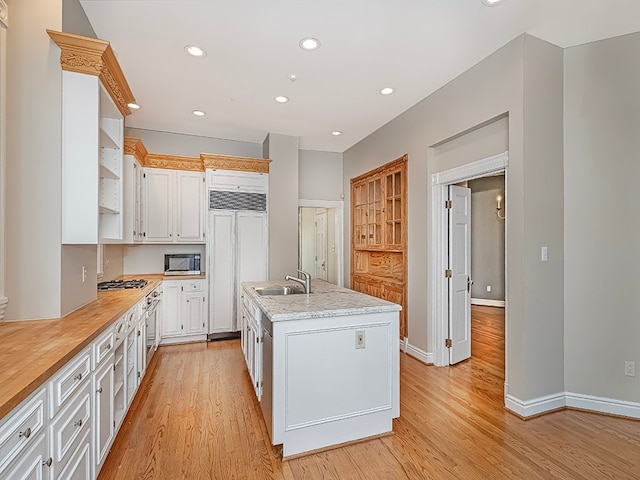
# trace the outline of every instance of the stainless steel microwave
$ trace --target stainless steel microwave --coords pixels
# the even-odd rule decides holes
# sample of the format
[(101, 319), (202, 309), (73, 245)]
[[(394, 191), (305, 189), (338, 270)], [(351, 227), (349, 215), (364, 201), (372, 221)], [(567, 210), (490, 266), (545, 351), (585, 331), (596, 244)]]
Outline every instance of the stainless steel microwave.
[(165, 254), (164, 259), (165, 275), (197, 275), (201, 274), (201, 254)]

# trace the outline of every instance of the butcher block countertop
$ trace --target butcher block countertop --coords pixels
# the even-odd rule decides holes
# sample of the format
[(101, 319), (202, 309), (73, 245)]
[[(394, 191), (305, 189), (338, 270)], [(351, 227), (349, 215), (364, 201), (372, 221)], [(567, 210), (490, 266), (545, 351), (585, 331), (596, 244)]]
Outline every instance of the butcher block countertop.
[(56, 319), (0, 322), (0, 420), (4, 417), (23, 400), (43, 384), (70, 360), (146, 295), (164, 280), (201, 279), (205, 276), (166, 277), (159, 274), (142, 274), (140, 275), (126, 275), (123, 279), (145, 278), (149, 283), (142, 289), (99, 291), (96, 300), (61, 318)]

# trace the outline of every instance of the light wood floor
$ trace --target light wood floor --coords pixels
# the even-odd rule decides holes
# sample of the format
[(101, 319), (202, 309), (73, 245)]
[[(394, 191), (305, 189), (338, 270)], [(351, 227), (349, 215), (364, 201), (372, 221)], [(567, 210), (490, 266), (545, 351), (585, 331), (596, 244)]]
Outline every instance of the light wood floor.
[(270, 446), (259, 405), (255, 399), (238, 340), (164, 347), (158, 349), (155, 372), (147, 375), (101, 472), (99, 480), (122, 479), (204, 479), (305, 479), (390, 479), (640, 479), (640, 422), (582, 412), (567, 410), (524, 421), (508, 413), (503, 406), (504, 358), (504, 321), (502, 308), (473, 307), (473, 358), (457, 366), (441, 368), (427, 366), (406, 355), (401, 355), (401, 417), (394, 421), (394, 433), (389, 436), (285, 462), (280, 462), (276, 450)]

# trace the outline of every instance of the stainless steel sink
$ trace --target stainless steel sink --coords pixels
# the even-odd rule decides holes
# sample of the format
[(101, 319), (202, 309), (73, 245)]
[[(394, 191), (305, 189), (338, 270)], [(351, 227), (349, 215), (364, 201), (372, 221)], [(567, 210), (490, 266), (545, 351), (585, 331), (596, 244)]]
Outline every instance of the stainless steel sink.
[(255, 288), (256, 293), (262, 296), (281, 295), (286, 295), (299, 294), (304, 293), (302, 289), (294, 286), (271, 286), (269, 287), (261, 287)]

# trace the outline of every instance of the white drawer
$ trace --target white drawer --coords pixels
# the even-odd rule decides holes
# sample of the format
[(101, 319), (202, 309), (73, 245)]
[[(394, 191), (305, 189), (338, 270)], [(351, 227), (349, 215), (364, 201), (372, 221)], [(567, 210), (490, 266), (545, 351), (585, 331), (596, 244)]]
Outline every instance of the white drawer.
[(114, 339), (112, 327), (107, 330), (98, 339), (94, 341), (93, 346), (93, 351), (94, 361), (93, 368), (95, 369), (114, 349)]
[(115, 322), (113, 327), (114, 341), (114, 346), (118, 346), (124, 339), (126, 335), (127, 327), (127, 316), (125, 315)]
[(90, 379), (91, 367), (91, 347), (84, 350), (68, 363), (58, 372), (54, 376), (50, 382), (50, 418), (53, 418), (66, 401), (85, 383), (85, 381)]
[(91, 382), (86, 382), (84, 386), (62, 411), (55, 418), (50, 427), (53, 450), (53, 463), (54, 475), (64, 468), (82, 440), (90, 429), (91, 421)]
[(23, 451), (34, 443), (40, 432), (44, 429), (46, 393), (46, 388), (44, 387), (14, 410), (0, 426), (0, 474), (4, 471), (11, 462)]
[(223, 170), (207, 170), (207, 187), (211, 189), (232, 191), (237, 190), (241, 191), (262, 192), (266, 192), (268, 185), (268, 174)]
[(42, 433), (36, 436), (33, 436), (28, 449), (22, 452), (16, 461), (12, 464), (4, 472), (0, 469), (0, 480), (26, 480), (37, 479), (37, 480), (49, 478), (46, 465), (50, 464), (48, 457), (46, 435)]
[(139, 317), (138, 312), (139, 309), (137, 305), (133, 308), (125, 315), (126, 319), (126, 331), (129, 332), (135, 328)]
[(204, 281), (200, 280), (194, 280), (192, 281), (184, 281), (184, 287), (185, 291), (190, 292), (202, 292), (204, 289)]

